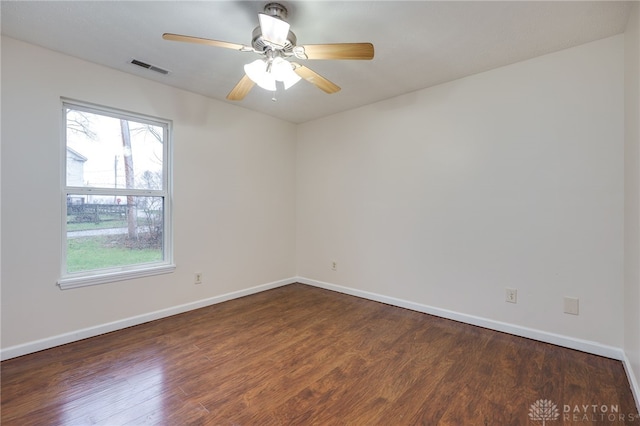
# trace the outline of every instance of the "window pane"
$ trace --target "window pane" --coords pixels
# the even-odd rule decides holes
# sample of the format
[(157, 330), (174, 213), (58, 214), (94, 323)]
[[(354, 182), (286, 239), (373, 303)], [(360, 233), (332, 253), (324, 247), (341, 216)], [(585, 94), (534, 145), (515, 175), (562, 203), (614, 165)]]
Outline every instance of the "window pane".
[(163, 239), (164, 197), (133, 196), (117, 196), (68, 194), (67, 199), (67, 272), (69, 273), (147, 263), (164, 261)]
[(63, 288), (97, 284), (130, 276), (169, 270), (172, 260), (169, 201), (170, 175), (169, 164), (170, 122), (152, 117), (86, 104), (67, 103), (63, 99), (64, 141), (66, 152), (64, 159), (64, 178), (63, 193), (66, 198), (66, 220), (62, 230), (66, 245), (59, 285)]
[(163, 190), (163, 160), (164, 128), (160, 125), (154, 125), (67, 108), (66, 113), (66, 140), (67, 186), (103, 188), (148, 189)]

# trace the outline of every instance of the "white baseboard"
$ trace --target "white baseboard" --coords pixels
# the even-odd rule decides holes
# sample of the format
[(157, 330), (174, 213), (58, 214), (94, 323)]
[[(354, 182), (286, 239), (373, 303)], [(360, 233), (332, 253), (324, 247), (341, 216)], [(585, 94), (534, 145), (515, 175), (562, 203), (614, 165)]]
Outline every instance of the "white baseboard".
[(80, 340), (155, 320), (223, 302), (297, 282), (296, 278), (289, 278), (221, 295), (140, 315), (63, 334), (6, 348), (0, 350), (0, 361), (20, 356)]
[(623, 363), (631, 388), (635, 401), (639, 413), (640, 411), (640, 384), (636, 378), (637, 376), (633, 370), (632, 365), (626, 354), (623, 354)]
[(374, 293), (314, 280), (298, 276), (297, 282), (363, 298), (424, 313), (506, 333), (582, 351), (622, 361), (625, 355), (621, 348), (604, 345), (599, 343), (529, 328), (476, 316), (448, 310)]

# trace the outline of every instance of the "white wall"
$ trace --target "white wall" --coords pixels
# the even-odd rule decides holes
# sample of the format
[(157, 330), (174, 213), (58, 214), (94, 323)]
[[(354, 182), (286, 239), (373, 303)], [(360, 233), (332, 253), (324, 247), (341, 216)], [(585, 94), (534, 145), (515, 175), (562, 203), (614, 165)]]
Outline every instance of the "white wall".
[[(624, 37), (620, 35), (416, 92), (298, 126), (297, 163), (297, 231), (298, 275), (309, 279), (446, 310), (618, 348), (623, 346), (623, 62)], [(580, 316), (563, 314), (563, 296), (580, 297)], [(518, 288), (518, 304), (505, 303), (505, 287)], [(331, 260), (337, 261), (337, 272), (330, 269)]]
[[(638, 272), (632, 261), (624, 263), (623, 247), (638, 241), (623, 237), (623, 219), (637, 223), (637, 190), (622, 185), (637, 173), (637, 163), (623, 175), (625, 127), (627, 148), (638, 150), (628, 135), (638, 128), (623, 123), (624, 93), (637, 79), (624, 81), (624, 46), (635, 46), (628, 36), (613, 37), (410, 94), (298, 126), (6, 38), (2, 38), (2, 277), (2, 349), (244, 290), (295, 276), (299, 276), (434, 307), (619, 348), (625, 347), (637, 373), (638, 333), (637, 317), (638, 285), (628, 274)], [(60, 95), (174, 120), (175, 186), (175, 260), (178, 267), (174, 274), (65, 291), (57, 289), (60, 245)], [(562, 314), (562, 296), (580, 297), (580, 316)], [(518, 288), (518, 304), (504, 303), (504, 287)], [(195, 270), (204, 272), (203, 285), (192, 285)], [(332, 260), (338, 261), (338, 271), (329, 269)]]
[[(295, 126), (266, 116), (7, 38), (2, 41), (2, 314), (2, 345), (3, 349), (234, 292), (295, 276), (295, 136)], [(56, 286), (60, 268), (61, 225), (60, 167), (61, 96), (174, 120), (174, 232), (176, 272), (171, 274), (63, 291)], [(203, 272), (203, 285), (193, 285), (194, 271)]]
[(625, 34), (625, 216), (625, 237), (624, 244), (625, 256), (624, 281), (625, 319), (624, 349), (635, 378), (636, 386), (636, 401), (640, 407), (640, 270), (640, 80), (640, 3), (634, 3)]

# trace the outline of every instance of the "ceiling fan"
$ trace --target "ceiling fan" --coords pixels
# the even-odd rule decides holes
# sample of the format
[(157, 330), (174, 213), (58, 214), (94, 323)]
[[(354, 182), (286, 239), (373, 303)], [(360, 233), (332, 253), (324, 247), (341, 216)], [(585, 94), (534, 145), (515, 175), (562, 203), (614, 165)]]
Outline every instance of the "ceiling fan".
[(227, 96), (228, 100), (241, 101), (256, 84), (266, 90), (276, 91), (278, 81), (287, 89), (303, 78), (328, 94), (338, 92), (341, 88), (307, 67), (289, 59), (294, 58), (300, 60), (371, 60), (374, 56), (374, 46), (370, 43), (348, 43), (297, 45), (297, 38), (286, 21), (287, 9), (279, 3), (268, 3), (264, 8), (264, 13), (259, 13), (259, 26), (253, 30), (251, 46), (165, 32), (162, 37), (167, 40), (202, 44), (258, 54), (262, 57), (244, 66), (245, 74)]

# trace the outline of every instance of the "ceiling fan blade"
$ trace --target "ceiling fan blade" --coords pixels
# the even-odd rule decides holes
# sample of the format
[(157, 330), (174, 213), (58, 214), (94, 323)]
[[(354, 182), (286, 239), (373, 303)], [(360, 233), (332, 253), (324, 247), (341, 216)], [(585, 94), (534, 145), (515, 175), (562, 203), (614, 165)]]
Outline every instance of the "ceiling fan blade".
[(341, 90), (341, 88), (309, 68), (304, 66), (297, 63), (292, 63), (294, 67), (294, 71), (301, 77), (309, 82), (313, 84), (320, 89), (329, 94), (335, 93)]
[(248, 46), (238, 44), (215, 40), (184, 35), (169, 33), (164, 33), (162, 37), (166, 40), (185, 42), (201, 44), (225, 48), (242, 51), (253, 51), (254, 49)]
[(227, 96), (227, 100), (239, 101), (243, 99), (249, 92), (253, 87), (255, 83), (245, 74), (242, 78)]
[(326, 44), (304, 45), (304, 55), (306, 55), (307, 59), (312, 59), (365, 60), (371, 60), (374, 56), (374, 46), (370, 43), (339, 43), (335, 44)]

